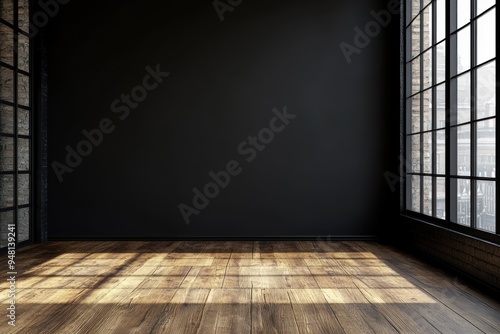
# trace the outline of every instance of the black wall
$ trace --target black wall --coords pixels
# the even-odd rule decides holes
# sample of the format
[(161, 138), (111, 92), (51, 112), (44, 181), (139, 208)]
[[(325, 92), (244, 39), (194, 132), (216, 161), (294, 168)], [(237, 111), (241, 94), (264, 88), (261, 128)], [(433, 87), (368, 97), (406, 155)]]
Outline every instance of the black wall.
[[(274, 1), (246, 0), (220, 20), (210, 0), (169, 2), (156, 0), (91, 2), (74, 0), (62, 7), (47, 26), (49, 86), (49, 162), (65, 164), (67, 144), (74, 149), (84, 137), (81, 131), (97, 128), (102, 119), (109, 118), (115, 127), (71, 173), (64, 173), (60, 183), (53, 168), (49, 167), (49, 238), (106, 237), (232, 237), (342, 235), (375, 235), (380, 233), (390, 205), (394, 198), (383, 176), (397, 160), (399, 91), (398, 86), (398, 15), (348, 64), (339, 46), (342, 41), (353, 44), (355, 26), (362, 28), (373, 19), (369, 11), (386, 9), (388, 1), (303, 1), (281, 0)], [(182, 203), (192, 206), (194, 186), (200, 189), (210, 180), (209, 172), (223, 170), (230, 159), (238, 161), (243, 170), (197, 215), (192, 215), (190, 225), (185, 223), (177, 206)], [(237, 150), (240, 143), (269, 125), (273, 108), (284, 109), (296, 116), (250, 164)], [(122, 120), (109, 107), (113, 101), (142, 83), (147, 66), (155, 67), (171, 74)]]

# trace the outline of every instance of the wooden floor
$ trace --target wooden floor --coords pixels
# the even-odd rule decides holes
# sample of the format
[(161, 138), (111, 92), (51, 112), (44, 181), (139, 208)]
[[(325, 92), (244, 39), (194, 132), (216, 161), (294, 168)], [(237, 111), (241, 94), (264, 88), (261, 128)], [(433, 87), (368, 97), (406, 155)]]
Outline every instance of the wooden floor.
[[(233, 333), (237, 334), (254, 333), (467, 333), (500, 333), (500, 304), (458, 279), (393, 249), (374, 242), (339, 242), (317, 241), (287, 242), (54, 242), (18, 250), (17, 267), (16, 327), (7, 326), (7, 292), (1, 295), (3, 314), (0, 333), (93, 333)], [(0, 288), (6, 292), (7, 286), (3, 278)]]

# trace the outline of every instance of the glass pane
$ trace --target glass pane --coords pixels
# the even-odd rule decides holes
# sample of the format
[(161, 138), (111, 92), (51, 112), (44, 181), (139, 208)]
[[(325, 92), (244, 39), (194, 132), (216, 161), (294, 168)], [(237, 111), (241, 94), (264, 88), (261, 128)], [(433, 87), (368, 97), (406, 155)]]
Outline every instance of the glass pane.
[(411, 62), (411, 82), (412, 80), (411, 88), (412, 86), (411, 94), (417, 93), (421, 90), (420, 83), (420, 56), (416, 58)]
[(457, 0), (457, 28), (459, 28), (470, 22), (471, 12), (470, 13), (471, 5), (471, 0)]
[(439, 128), (444, 128), (446, 124), (446, 91), (446, 87), (444, 83), (436, 87), (435, 106), (436, 104), (436, 127)]
[(470, 226), (470, 180), (459, 179), (457, 183), (457, 221), (456, 223), (467, 226)]
[(420, 176), (411, 175), (411, 187), (410, 206), (411, 210), (417, 212), (421, 212), (420, 207)]
[(29, 111), (24, 109), (19, 108), (18, 111), (18, 133), (21, 135), (28, 135), (31, 133), (30, 132)]
[(411, 24), (410, 30), (411, 36), (411, 48), (412, 52), (411, 53), (411, 58), (413, 58), (417, 56), (420, 52), (421, 51), (420, 46), (420, 14)]
[(423, 134), (423, 140), (424, 138), (423, 145), (424, 145), (423, 150), (423, 155), (424, 173), (432, 173), (432, 133), (428, 132)]
[(436, 41), (438, 42), (445, 38), (446, 28), (446, 17), (445, 4), (446, 6), (445, 0), (437, 0), (436, 5), (437, 10), (436, 37)]
[(5, 212), (0, 212), (0, 249), (1, 247), (5, 247), (7, 246), (8, 230), (9, 224), (14, 224), (13, 219), (13, 211), (7, 211)]
[(477, 15), (481, 14), (482, 13), (487, 9), (496, 4), (496, 1), (494, 0), (478, 0), (477, 3)]
[(458, 175), (470, 175), (470, 124), (457, 127), (457, 167)]
[(477, 64), (480, 64), (491, 59), (495, 57), (496, 51), (495, 43), (496, 39), (495, 26), (495, 12), (496, 11), (492, 10), (487, 13), (478, 19), (477, 24)]
[(411, 6), (412, 6), (411, 10), (412, 16), (411, 16), (412, 18), (416, 16), (419, 13), (420, 9), (420, 0), (410, 0), (411, 2)]
[(432, 89), (429, 89), (422, 93), (423, 101), (422, 109), (423, 127), (423, 131), (431, 130), (432, 128)]
[(457, 73), (461, 73), (469, 69), (470, 69), (471, 63), (470, 55), (471, 57), (470, 31), (470, 26), (468, 26), (457, 33)]
[(432, 50), (430, 49), (423, 54), (423, 89), (425, 89), (431, 86), (432, 84)]
[(471, 111), (471, 98), (470, 75), (470, 71), (457, 78), (457, 124), (459, 124), (470, 121)]
[(0, 105), (0, 132), (2, 133), (13, 134), (13, 126), (14, 122), (13, 115), (13, 107), (7, 105), (1, 104)]
[(14, 36), (13, 29), (1, 23), (0, 24), (0, 42), (1, 40), (0, 49), (0, 61), (1, 61), (10, 65), (14, 64), (13, 60), (14, 54)]
[(13, 163), (13, 157), (14, 153), (13, 146), (13, 138), (5, 137), (0, 137), (0, 171), (12, 171), (14, 166)]
[(417, 173), (421, 172), (420, 151), (420, 135), (412, 135), (414, 136), (410, 136), (411, 144), (411, 172), (417, 172)]
[(413, 96), (410, 100), (411, 115), (410, 124), (411, 122), (410, 128), (412, 133), (415, 133), (420, 131), (420, 94), (418, 94)]
[(428, 176), (424, 176), (423, 179), (424, 182), (423, 187), (423, 208), (422, 213), (426, 215), (432, 216), (432, 177)]
[(18, 59), (19, 69), (24, 71), (29, 72), (29, 38), (24, 35), (20, 34), (18, 36)]
[(495, 171), (496, 147), (495, 132), (496, 134), (495, 119), (489, 119), (491, 120), (482, 121), (478, 122), (476, 130), (477, 142), (476, 154), (477, 168), (476, 167), (477, 176), (490, 177), (495, 177)]
[(26, 32), (29, 32), (29, 0), (19, 0), (18, 3), (18, 19), (19, 23), (18, 24), (20, 29)]
[(429, 6), (424, 10), (422, 14), (423, 26), (423, 37), (422, 35), (423, 41), (423, 48), (424, 50), (428, 48), (432, 45), (432, 6), (433, 5)]
[(23, 208), (18, 210), (18, 242), (29, 240), (29, 227), (30, 213), (29, 208)]
[(0, 207), (2, 208), (6, 208), (11, 207), (15, 204), (13, 204), (14, 200), (14, 191), (13, 193), (14, 185), (14, 180), (13, 175), (0, 175)]
[(496, 181), (477, 181), (478, 188), (477, 191), (477, 228), (483, 230), (494, 233), (496, 232)]
[(30, 95), (29, 82), (29, 77), (25, 75), (19, 73), (18, 76), (18, 103), (21, 105), (25, 106), (29, 106), (30, 104), (29, 93)]
[(445, 130), (440, 130), (436, 132), (436, 173), (444, 175), (446, 170), (446, 152), (445, 154), (446, 137)]
[(491, 62), (481, 66), (477, 70), (477, 74), (476, 78), (477, 82), (477, 96), (476, 100), (477, 102), (476, 106), (477, 118), (478, 119), (496, 115), (495, 100), (496, 102), (496, 61)]
[(20, 171), (24, 171), (29, 170), (29, 139), (22, 138), (18, 138), (18, 168)]
[(446, 46), (444, 41), (437, 46), (436, 51), (436, 83), (439, 83), (444, 81), (446, 77)]
[(436, 210), (434, 213), (434, 217), (441, 219), (446, 219), (445, 215), (446, 201), (446, 195), (445, 178), (438, 177), (437, 179), (436, 177)]
[(13, 18), (14, 18), (13, 14), (14, 10), (13, 0), (4, 0), (0, 1), (0, 17), (10, 23), (13, 23)]
[(13, 80), (13, 76), (14, 74), (12, 70), (0, 66), (0, 99), (5, 101), (12, 102), (13, 104), (14, 92), (13, 85), (14, 81)]
[(19, 174), (18, 179), (18, 205), (30, 204), (30, 201), (29, 195), (30, 193), (29, 174)]

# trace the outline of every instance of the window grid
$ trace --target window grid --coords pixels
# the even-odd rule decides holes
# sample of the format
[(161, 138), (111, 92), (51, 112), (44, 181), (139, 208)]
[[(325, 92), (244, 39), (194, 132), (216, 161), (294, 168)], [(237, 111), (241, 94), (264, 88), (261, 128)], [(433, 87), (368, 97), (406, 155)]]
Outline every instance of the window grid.
[[(483, 87), (477, 75), (481, 68), (487, 74), (496, 76), (496, 54), (478, 61), (478, 21), (488, 15), (495, 15), (494, 24), (496, 28), (496, 3), (478, 13), (476, 0), (470, 0), (470, 17), (457, 27), (457, 0), (446, 0), (446, 21), (444, 38), (438, 38), (438, 12), (443, 0), (425, 1), (407, 0), (406, 21), (404, 25), (406, 40), (405, 49), (406, 59), (405, 64), (406, 74), (405, 87), (406, 146), (406, 174), (408, 175), (404, 203), (406, 212), (410, 211), (442, 219), (446, 224), (453, 223), (461, 224), (465, 219), (470, 227), (498, 234), (500, 233), (499, 223), (496, 217), (496, 208), (498, 200), (496, 185), (496, 142), (497, 124), (496, 109), (492, 115), (487, 112), (480, 115), (478, 107), (480, 97), (478, 93)], [(458, 34), (468, 30), (470, 41), (468, 64), (464, 70), (458, 68), (459, 49), (457, 47)], [(457, 97), (468, 99), (468, 120), (458, 119), (459, 108)], [(469, 95), (457, 94), (457, 81), (465, 79), (470, 76), (469, 87)], [(469, 167), (466, 175), (457, 168), (458, 158), (464, 158), (463, 147), (469, 155), (465, 159)], [(438, 107), (442, 116), (443, 97), (445, 108), (452, 112), (445, 117), (445, 122), (439, 121)], [(481, 132), (494, 139), (492, 143), (481, 144)], [(493, 156), (482, 155), (480, 145), (489, 146)], [(458, 187), (468, 183), (468, 195), (460, 196)], [(425, 28), (430, 26), (433, 30), (426, 33), (430, 41), (423, 41), (426, 36)], [(480, 159), (488, 162), (479, 170)], [(487, 226), (479, 224), (487, 217), (489, 221)], [(438, 46), (443, 51), (444, 45), (445, 56), (438, 54)], [(469, 210), (468, 215), (462, 216), (462, 208)], [(415, 37), (417, 23), (419, 26), (417, 42)], [(430, 68), (432, 72), (429, 79), (425, 77)], [(438, 77), (438, 73), (445, 69), (445, 75)], [(425, 13), (432, 13), (431, 22)], [(437, 65), (445, 59), (444, 69), (440, 68), (443, 64)], [(442, 143), (443, 131), (447, 140)], [(467, 207), (464, 206), (465, 200), (469, 201)], [(430, 65), (426, 58), (430, 54)], [(469, 146), (462, 147), (468, 140)], [(458, 135), (465, 135), (466, 141)], [(441, 84), (445, 89), (444, 97)], [(496, 102), (496, 91), (493, 96)], [(418, 43), (420, 48), (415, 50)], [(445, 161), (443, 170), (443, 156)], [(493, 169), (489, 168), (493, 162)]]
[(7, 247), (7, 225), (12, 223), (15, 227), (15, 236), (16, 244), (32, 241), (32, 172), (32, 134), (31, 75), (30, 71), (31, 57), (30, 41), (29, 34), (20, 28), (20, 22), (29, 22), (29, 0), (17, 0), (19, 1), (3, 2), (0, 22), (2, 50), (0, 52), (0, 106), (1, 110), (0, 121), (0, 150), (0, 187), (2, 191), (0, 195), (0, 228), (1, 226), (0, 248)]

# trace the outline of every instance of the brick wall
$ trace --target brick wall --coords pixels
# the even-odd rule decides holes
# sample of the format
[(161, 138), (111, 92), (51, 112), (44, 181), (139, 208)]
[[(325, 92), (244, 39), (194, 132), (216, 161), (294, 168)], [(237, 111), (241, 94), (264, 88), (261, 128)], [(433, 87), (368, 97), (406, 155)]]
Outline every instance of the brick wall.
[(487, 242), (453, 231), (434, 225), (420, 222), (405, 218), (403, 223), (406, 227), (405, 233), (408, 237), (408, 245), (413, 249), (423, 254), (448, 265), (484, 283), (488, 286), (500, 292), (500, 246)]

